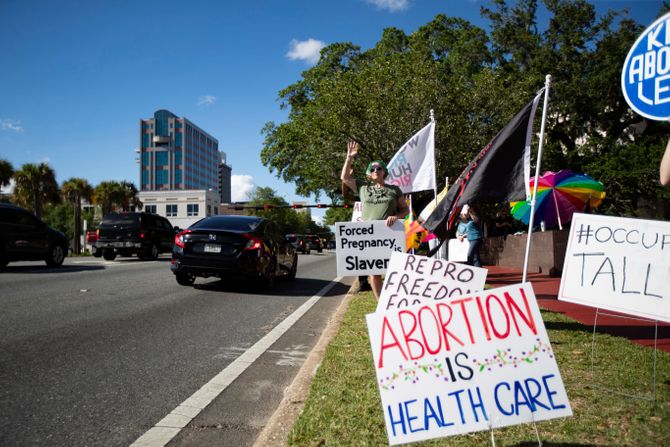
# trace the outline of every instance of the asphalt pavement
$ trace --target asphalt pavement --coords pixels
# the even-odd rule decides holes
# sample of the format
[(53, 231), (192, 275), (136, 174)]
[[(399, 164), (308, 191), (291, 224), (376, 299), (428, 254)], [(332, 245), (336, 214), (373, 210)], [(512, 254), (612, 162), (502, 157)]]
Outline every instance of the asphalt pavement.
[(111, 262), (93, 258), (69, 258), (61, 269), (51, 269), (40, 263), (12, 263), (0, 275), (0, 445), (129, 445), (140, 438), (281, 324), (311, 299), (312, 305), (200, 413), (173, 437), (172, 445), (251, 445), (272, 413), (349, 287), (338, 281), (321, 297), (313, 297), (336, 277), (333, 253), (301, 255), (296, 282), (280, 282), (271, 295), (249, 282), (224, 283), (213, 279), (196, 281), (196, 287), (178, 286), (169, 270), (167, 255), (155, 262), (141, 262), (133, 258), (121, 258)]

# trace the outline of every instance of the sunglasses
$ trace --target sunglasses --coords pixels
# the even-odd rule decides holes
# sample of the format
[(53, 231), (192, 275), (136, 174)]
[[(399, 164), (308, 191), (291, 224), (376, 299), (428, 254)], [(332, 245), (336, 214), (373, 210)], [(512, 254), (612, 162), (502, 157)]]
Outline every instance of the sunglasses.
[(374, 166), (370, 168), (370, 172), (378, 172), (382, 171), (383, 173), (383, 168), (380, 166)]

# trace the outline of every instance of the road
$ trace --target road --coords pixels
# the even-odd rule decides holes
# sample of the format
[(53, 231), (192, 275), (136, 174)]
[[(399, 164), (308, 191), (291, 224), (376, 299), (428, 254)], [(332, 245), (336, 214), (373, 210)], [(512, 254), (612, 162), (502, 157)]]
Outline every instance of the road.
[[(142, 262), (134, 258), (119, 258), (112, 262), (94, 258), (68, 258), (61, 269), (50, 269), (42, 263), (30, 262), (11, 264), (0, 274), (0, 445), (130, 445), (336, 278), (334, 254), (326, 251), (322, 254), (300, 255), (297, 280), (280, 282), (270, 295), (248, 281), (229, 284), (213, 279), (197, 279), (195, 288), (178, 286), (170, 272), (167, 254), (153, 262)], [(278, 404), (284, 390), (302, 364), (348, 287), (339, 282), (263, 354), (171, 441), (171, 445), (250, 445)]]

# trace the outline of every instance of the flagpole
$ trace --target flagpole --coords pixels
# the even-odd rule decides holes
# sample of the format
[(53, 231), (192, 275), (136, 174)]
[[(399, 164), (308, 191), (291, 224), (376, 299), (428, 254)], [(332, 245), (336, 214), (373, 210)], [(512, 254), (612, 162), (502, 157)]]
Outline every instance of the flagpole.
[(551, 75), (547, 75), (545, 81), (545, 85), (544, 100), (540, 135), (536, 165), (536, 170), (532, 196), (531, 201), (531, 209), (525, 255), (522, 282), (526, 282), (532, 235), (534, 221), (535, 207), (538, 183), (540, 172), (541, 161), (544, 139), (545, 127), (551, 81)]
[[(437, 206), (437, 196), (438, 194), (437, 189), (438, 189), (437, 185), (436, 176), (436, 163), (435, 144), (433, 144), (433, 170), (432, 175), (433, 175), (434, 195), (434, 210)], [(434, 109), (430, 109), (430, 120), (433, 125), (433, 143), (435, 142), (435, 128), (436, 124), (434, 112)], [(437, 253), (434, 255), (437, 259), (441, 259), (439, 253)]]

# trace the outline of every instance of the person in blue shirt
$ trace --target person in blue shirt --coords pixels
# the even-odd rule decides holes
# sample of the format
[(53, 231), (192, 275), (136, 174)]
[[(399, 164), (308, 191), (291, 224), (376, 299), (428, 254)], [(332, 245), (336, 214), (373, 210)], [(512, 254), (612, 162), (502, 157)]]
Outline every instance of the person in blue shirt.
[(457, 228), (457, 236), (460, 241), (462, 241), (467, 238), (469, 244), (467, 264), (477, 267), (481, 267), (481, 264), (479, 250), (483, 241), (483, 237), (480, 225), (479, 219), (473, 208), (466, 204), (463, 207), (460, 214), (460, 221)]

